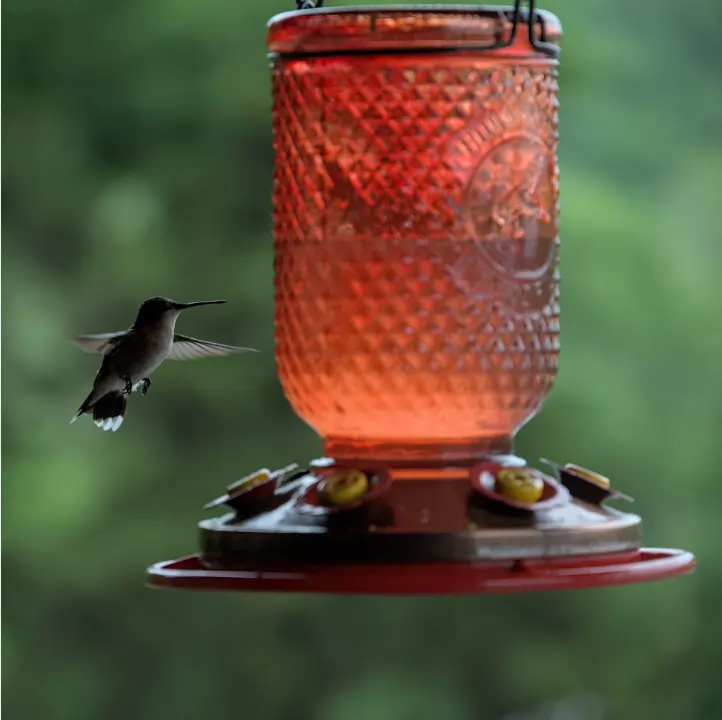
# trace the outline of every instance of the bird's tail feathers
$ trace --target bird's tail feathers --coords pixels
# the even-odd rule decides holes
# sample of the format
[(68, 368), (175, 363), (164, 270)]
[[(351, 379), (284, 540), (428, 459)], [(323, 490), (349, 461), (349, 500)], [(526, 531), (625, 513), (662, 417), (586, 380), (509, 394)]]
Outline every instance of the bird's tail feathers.
[(103, 396), (93, 405), (93, 421), (95, 425), (101, 428), (105, 431), (110, 430), (114, 432), (119, 429), (123, 421), (127, 405), (127, 395), (119, 391), (114, 391)]
[(88, 412), (91, 408), (93, 403), (95, 391), (93, 390), (86, 398), (71, 419), (69, 424), (72, 424), (82, 415)]
[(127, 403), (127, 396), (123, 393), (119, 391), (113, 391), (102, 396), (96, 401), (92, 402), (93, 393), (90, 394), (70, 420), (70, 424), (74, 423), (81, 415), (92, 411), (93, 419), (94, 424), (105, 431), (110, 430), (114, 432), (118, 430), (123, 421)]

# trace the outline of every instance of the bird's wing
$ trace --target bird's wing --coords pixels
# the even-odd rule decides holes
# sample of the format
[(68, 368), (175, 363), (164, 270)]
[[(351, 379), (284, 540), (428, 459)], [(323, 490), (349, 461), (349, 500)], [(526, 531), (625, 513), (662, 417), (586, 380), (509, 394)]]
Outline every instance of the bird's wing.
[(124, 330), (119, 332), (84, 335), (80, 335), (73, 338), (73, 342), (82, 350), (89, 353), (99, 353), (106, 355), (128, 331)]
[(208, 341), (201, 340), (179, 334), (175, 334), (171, 353), (169, 354), (167, 359), (174, 360), (189, 360), (198, 359), (206, 357), (216, 357), (227, 356), (235, 353), (252, 352), (258, 352), (255, 349), (232, 346)]

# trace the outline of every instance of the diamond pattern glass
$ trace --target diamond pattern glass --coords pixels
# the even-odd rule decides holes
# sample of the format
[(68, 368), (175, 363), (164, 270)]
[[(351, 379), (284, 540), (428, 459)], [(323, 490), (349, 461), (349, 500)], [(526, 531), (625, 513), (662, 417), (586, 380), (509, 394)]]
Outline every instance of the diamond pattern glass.
[(495, 451), (508, 451), (515, 432), (539, 410), (555, 378), (559, 346), (557, 202), (558, 198), (556, 61), (534, 52), (523, 31), (510, 51), (361, 55), (276, 58), (272, 71), (275, 163), (274, 204), (276, 357), (283, 389), (294, 410), (324, 438), (330, 456), (466, 460)]

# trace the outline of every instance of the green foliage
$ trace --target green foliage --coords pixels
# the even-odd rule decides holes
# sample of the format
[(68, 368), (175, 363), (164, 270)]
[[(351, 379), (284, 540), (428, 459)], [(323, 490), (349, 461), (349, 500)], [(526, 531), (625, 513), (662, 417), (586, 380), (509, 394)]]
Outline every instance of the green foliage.
[[(698, 552), (699, 573), (685, 580), (607, 590), (492, 598), (392, 599), (156, 593), (143, 588), (143, 569), (152, 562), (194, 551), (200, 506), (230, 481), (254, 468), (317, 456), (321, 443), (291, 412), (278, 384), (273, 363), (270, 104), (263, 24), (271, 14), (292, 8), (289, 2), (34, 0), (7, 0), (4, 9), (4, 90), (3, 517), (5, 702), (13, 720), (41, 718), (169, 720), (200, 717), (494, 720), (510, 712), (542, 708), (538, 717), (597, 719), (598, 708), (551, 711), (551, 704), (584, 691), (604, 704), (606, 717), (710, 720), (721, 716), (722, 624), (716, 620), (722, 579), (717, 553), (722, 369), (720, 208), (722, 153), (722, 5), (712, 0), (608, 0), (604, 3), (549, 0), (566, 27), (561, 79), (563, 350), (559, 380), (544, 412), (521, 434), (518, 451), (597, 466), (638, 499), (650, 545), (684, 546)], [(124, 328), (141, 298), (160, 293), (188, 300), (225, 296), (227, 307), (183, 318), (181, 331), (260, 348), (262, 354), (215, 363), (212, 372), (180, 363), (164, 366), (149, 398), (134, 397), (122, 433), (100, 434), (89, 422), (67, 425), (96, 369), (97, 358), (82, 355), (66, 340), (71, 334)]]

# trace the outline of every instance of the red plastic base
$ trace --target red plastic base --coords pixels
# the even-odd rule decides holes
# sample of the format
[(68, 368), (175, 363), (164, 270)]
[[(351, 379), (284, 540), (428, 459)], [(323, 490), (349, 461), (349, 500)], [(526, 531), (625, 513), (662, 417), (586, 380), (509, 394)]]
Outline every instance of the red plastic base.
[(156, 564), (148, 569), (147, 577), (150, 587), (205, 590), (332, 593), (338, 594), (434, 595), (510, 593), (546, 590), (578, 589), (658, 580), (691, 572), (695, 565), (695, 557), (687, 551), (671, 549), (643, 549), (639, 551), (599, 556), (475, 564), (469, 563), (452, 563), (385, 565), (338, 565), (291, 567), (284, 569), (249, 571), (214, 570), (204, 567), (196, 555)]

